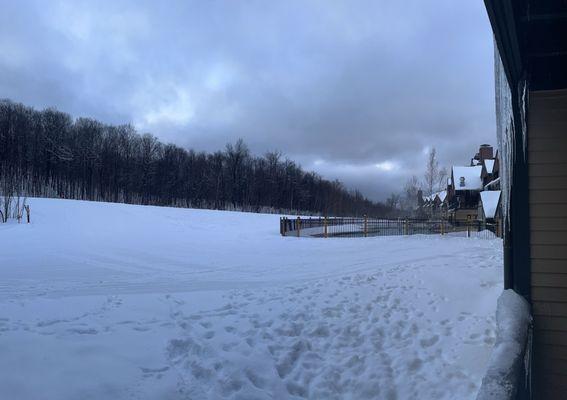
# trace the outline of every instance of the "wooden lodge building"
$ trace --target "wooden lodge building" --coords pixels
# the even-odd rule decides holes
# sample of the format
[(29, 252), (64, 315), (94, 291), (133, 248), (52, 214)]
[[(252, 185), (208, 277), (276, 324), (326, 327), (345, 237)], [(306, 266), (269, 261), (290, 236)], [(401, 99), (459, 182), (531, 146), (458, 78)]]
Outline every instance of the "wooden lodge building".
[[(452, 221), (461, 222), (473, 220), (488, 222), (487, 219), (491, 222), (497, 222), (501, 213), (495, 211), (494, 215), (487, 218), (483, 212), (483, 209), (499, 208), (499, 163), (498, 151), (494, 152), (493, 147), (487, 144), (482, 144), (479, 149), (478, 153), (472, 158), (469, 166), (453, 166), (451, 170), (451, 176), (448, 182), (448, 219)], [(498, 196), (481, 196), (484, 191), (494, 191)], [(483, 208), (483, 202), (492, 201), (496, 200), (496, 204), (485, 204)]]
[(451, 175), (447, 190), (449, 194), (447, 199), (449, 211), (448, 218), (451, 221), (457, 221), (478, 220), (478, 210), (480, 199), (480, 193), (483, 189), (483, 182), (482, 175), (483, 167), (479, 165), (461, 167), (457, 166), (453, 166), (451, 170)]
[(524, 371), (517, 377), (519, 384), (515, 399), (567, 400), (567, 0), (484, 0), (495, 39), (495, 62), (497, 129), (500, 151), (501, 199), (504, 224), (504, 288), (513, 289), (530, 303), (533, 318), (533, 334), (525, 345)]
[[(482, 144), (468, 166), (452, 166), (451, 175), (447, 180), (447, 186), (445, 190), (423, 197), (420, 191), (418, 195), (419, 215), (432, 219), (444, 219), (454, 223), (465, 223), (471, 221), (478, 221), (498, 224), (501, 220), (500, 187), (499, 165), (498, 152), (494, 152), (493, 147), (487, 144)], [(483, 195), (483, 192), (494, 192), (490, 195)]]

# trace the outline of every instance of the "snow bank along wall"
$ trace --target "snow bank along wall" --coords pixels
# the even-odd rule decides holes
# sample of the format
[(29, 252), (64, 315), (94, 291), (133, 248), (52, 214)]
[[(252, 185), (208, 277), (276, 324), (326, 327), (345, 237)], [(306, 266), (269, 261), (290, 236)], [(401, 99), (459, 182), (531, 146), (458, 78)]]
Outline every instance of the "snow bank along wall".
[(523, 392), (529, 392), (529, 388), (526, 388), (526, 381), (525, 377), (530, 356), (529, 347), (531, 340), (531, 322), (530, 307), (527, 301), (512, 290), (505, 290), (498, 300), (496, 315), (497, 319), (497, 336), (484, 380), (477, 396), (477, 400), (508, 400), (517, 399)]

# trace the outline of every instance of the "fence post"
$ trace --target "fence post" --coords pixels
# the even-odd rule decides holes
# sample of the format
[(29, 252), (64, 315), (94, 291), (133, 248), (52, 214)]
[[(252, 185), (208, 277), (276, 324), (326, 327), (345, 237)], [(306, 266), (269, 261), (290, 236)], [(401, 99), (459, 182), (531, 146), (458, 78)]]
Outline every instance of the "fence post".
[(327, 217), (325, 214), (324, 221), (324, 238), (327, 238), (328, 236), (328, 226)]
[(404, 234), (406, 235), (410, 234), (408, 232), (408, 221), (409, 220), (405, 219), (404, 224)]
[(441, 235), (444, 235), (444, 220), (441, 220)]
[(301, 224), (301, 220), (299, 216), (297, 218), (297, 237), (300, 237)]
[(367, 237), (368, 233), (368, 219), (367, 215), (364, 215), (364, 236)]
[(283, 236), (287, 236), (288, 223), (287, 222), (287, 217), (283, 217)]
[(469, 218), (467, 221), (467, 237), (470, 238), (471, 225), (471, 221)]

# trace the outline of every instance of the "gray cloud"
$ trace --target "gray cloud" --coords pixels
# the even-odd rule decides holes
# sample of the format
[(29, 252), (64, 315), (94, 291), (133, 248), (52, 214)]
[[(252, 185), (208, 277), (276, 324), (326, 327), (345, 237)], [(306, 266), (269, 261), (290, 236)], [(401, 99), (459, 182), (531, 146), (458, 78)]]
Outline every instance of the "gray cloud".
[(54, 106), (75, 116), (89, 116), (111, 123), (133, 123), (142, 131), (152, 132), (163, 140), (205, 150), (218, 150), (227, 142), (242, 136), (256, 154), (278, 148), (303, 165), (331, 179), (338, 178), (378, 200), (399, 189), (411, 174), (422, 174), (426, 148), (436, 147), (443, 165), (464, 164), (481, 142), (495, 143), (491, 32), (482, 2), (428, 1), (270, 1), (175, 1), (53, 2), (0, 0), (3, 11), (0, 15), (0, 96), (41, 108)]

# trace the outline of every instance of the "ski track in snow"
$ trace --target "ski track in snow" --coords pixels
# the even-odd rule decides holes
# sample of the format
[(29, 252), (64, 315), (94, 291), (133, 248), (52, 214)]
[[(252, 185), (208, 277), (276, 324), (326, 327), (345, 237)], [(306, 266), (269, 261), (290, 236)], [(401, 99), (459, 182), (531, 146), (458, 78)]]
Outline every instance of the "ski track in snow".
[(36, 218), (31, 226), (0, 225), (0, 243), (8, 243), (0, 270), (0, 392), (0, 398), (19, 399), (331, 399), (474, 399), (495, 337), (494, 311), (501, 288), (501, 241), (462, 238), (412, 237), (335, 239), (281, 238), (277, 233), (277, 216), (31, 199)]

